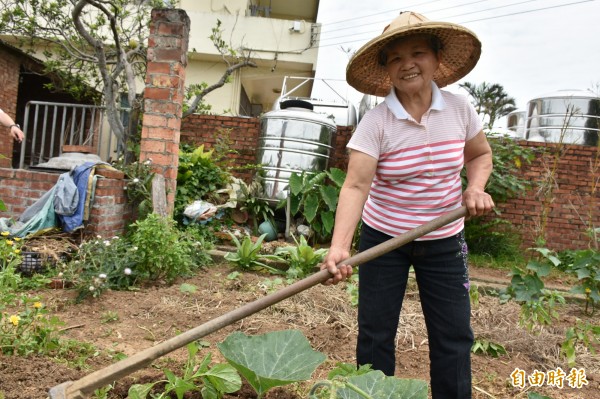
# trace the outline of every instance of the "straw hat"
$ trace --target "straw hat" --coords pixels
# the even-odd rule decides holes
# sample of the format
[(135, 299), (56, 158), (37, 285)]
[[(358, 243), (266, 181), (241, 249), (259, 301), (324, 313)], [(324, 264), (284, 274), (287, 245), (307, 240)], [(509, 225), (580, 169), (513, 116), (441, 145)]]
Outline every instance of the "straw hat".
[(359, 49), (349, 62), (346, 73), (347, 82), (360, 92), (383, 97), (389, 94), (392, 84), (384, 66), (380, 65), (378, 61), (381, 50), (389, 43), (396, 39), (406, 36), (417, 34), (429, 34), (437, 36), (441, 40), (442, 46), (440, 53), (440, 65), (432, 78), (440, 88), (459, 80), (470, 72), (476, 64), (480, 56), (481, 50), (481, 43), (475, 34), (462, 26), (450, 23), (430, 21), (424, 16), (414, 12), (403, 12), (389, 24), (379, 36), (371, 40)]

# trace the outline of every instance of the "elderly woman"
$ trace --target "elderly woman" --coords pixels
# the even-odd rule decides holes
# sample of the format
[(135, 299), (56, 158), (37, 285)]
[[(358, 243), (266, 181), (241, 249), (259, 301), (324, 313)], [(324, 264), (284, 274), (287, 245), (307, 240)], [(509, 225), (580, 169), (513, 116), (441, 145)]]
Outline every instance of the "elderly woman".
[[(494, 207), (493, 201), (484, 188), (492, 170), (492, 155), (478, 115), (465, 97), (440, 90), (444, 86), (458, 81), (474, 67), (480, 55), (481, 43), (470, 30), (454, 24), (429, 21), (413, 11), (400, 14), (380, 35), (363, 46), (350, 61), (347, 70), (348, 83), (363, 93), (386, 97), (384, 101), (364, 116), (348, 144), (350, 155), (347, 177), (341, 191), (331, 246), (322, 268), (326, 268), (334, 275), (325, 284), (335, 284), (351, 275), (351, 266), (337, 264), (348, 258), (354, 232), (361, 216), (363, 221), (359, 249), (363, 251), (464, 205), (471, 216), (483, 215)], [(361, 266), (359, 270), (359, 293), (357, 359), (358, 365), (369, 364), (388, 375), (394, 375), (396, 362), (394, 342), (410, 266), (414, 268), (427, 329), (430, 354), (430, 373), (433, 398), (471, 398), (470, 350), (474, 339), (470, 324), (469, 282), (464, 234), (464, 220), (460, 219)], [(463, 193), (460, 172), (466, 166), (468, 185)]]

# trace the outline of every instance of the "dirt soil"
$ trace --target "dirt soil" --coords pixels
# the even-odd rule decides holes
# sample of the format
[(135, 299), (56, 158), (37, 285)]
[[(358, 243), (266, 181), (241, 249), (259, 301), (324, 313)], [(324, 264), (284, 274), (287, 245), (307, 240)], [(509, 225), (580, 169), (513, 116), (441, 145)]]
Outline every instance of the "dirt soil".
[[(78, 379), (95, 370), (108, 366), (115, 361), (110, 355), (119, 352), (131, 355), (266, 295), (274, 289), (263, 282), (272, 276), (258, 273), (242, 273), (236, 281), (225, 277), (236, 269), (216, 258), (215, 264), (199, 272), (194, 278), (178, 281), (170, 287), (164, 284), (125, 292), (108, 292), (97, 298), (76, 305), (74, 291), (67, 289), (46, 289), (33, 294), (41, 295), (44, 304), (67, 325), (63, 329), (64, 337), (91, 343), (97, 350), (97, 355), (85, 360), (85, 367), (73, 368), (45, 357), (16, 357), (0, 355), (0, 399), (29, 399), (46, 398), (49, 388), (66, 381)], [(600, 325), (599, 311), (590, 319), (583, 315), (581, 303), (570, 303), (562, 308), (557, 322), (531, 333), (518, 325), (519, 307), (513, 303), (501, 305), (496, 297), (483, 294), (472, 311), (473, 328), (476, 336), (503, 345), (509, 353), (496, 358), (473, 354), (473, 398), (526, 398), (529, 392), (537, 392), (553, 398), (600, 398), (600, 359), (581, 348), (576, 367), (584, 370), (588, 383), (580, 388), (569, 387), (566, 380), (562, 389), (546, 384), (536, 388), (528, 384), (522, 389), (513, 387), (510, 375), (518, 367), (528, 375), (536, 370), (551, 371), (561, 367), (567, 374), (571, 368), (559, 356), (560, 345), (564, 339), (566, 326), (572, 326), (577, 318)], [(312, 383), (324, 378), (337, 362), (355, 363), (356, 309), (350, 305), (350, 298), (343, 283), (333, 287), (317, 286), (203, 338), (207, 346), (200, 354), (212, 353), (214, 362), (224, 362), (216, 346), (235, 330), (252, 335), (287, 329), (299, 329), (309, 340), (313, 348), (326, 354), (328, 360), (317, 369), (311, 382), (270, 390), (265, 397), (282, 399), (305, 398)], [(408, 288), (397, 337), (397, 377), (428, 379), (428, 344), (415, 283)], [(176, 371), (187, 355), (186, 349), (178, 349), (147, 367), (116, 382), (108, 394), (108, 398), (126, 398), (129, 386), (133, 383), (151, 382), (164, 378), (163, 367)], [(474, 269), (470, 272), (474, 284), (489, 291), (499, 287), (493, 284), (506, 279), (505, 271)], [(240, 392), (224, 398), (256, 398), (252, 389), (246, 382)], [(196, 292), (186, 294), (180, 290), (182, 282), (198, 287)], [(554, 281), (555, 285), (564, 289), (564, 282)], [(197, 394), (186, 398), (201, 398)]]

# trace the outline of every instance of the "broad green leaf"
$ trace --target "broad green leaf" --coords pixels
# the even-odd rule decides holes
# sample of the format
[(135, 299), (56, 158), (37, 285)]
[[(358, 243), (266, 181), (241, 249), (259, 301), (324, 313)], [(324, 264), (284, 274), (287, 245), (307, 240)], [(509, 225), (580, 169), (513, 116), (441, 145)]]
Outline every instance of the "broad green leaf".
[(560, 265), (561, 261), (554, 255), (552, 251), (546, 248), (533, 248), (533, 250), (538, 252), (544, 256), (547, 259), (552, 262), (554, 266), (556, 266)]
[(579, 280), (590, 277), (591, 274), (589, 269), (587, 269), (581, 268), (583, 269), (578, 269), (576, 270), (577, 276)]
[(153, 382), (155, 383), (141, 384), (135, 384), (129, 387), (128, 394), (127, 399), (145, 399), (154, 386), (157, 382)]
[(535, 392), (529, 392), (527, 398), (530, 399), (551, 399), (550, 397), (539, 394)]
[(305, 193), (312, 189), (323, 182), (327, 176), (325, 172), (320, 172), (313, 177), (309, 180), (308, 181), (303, 189), (304, 194)]
[(4, 202), (1, 199), (0, 201), (0, 211), (6, 211), (7, 209)]
[(294, 196), (298, 195), (301, 192), (302, 188), (302, 177), (296, 173), (292, 173), (289, 179), (289, 184), (291, 192)]
[(317, 195), (311, 193), (307, 195), (305, 200), (304, 207), (304, 215), (308, 223), (311, 223), (314, 219), (317, 213), (319, 201)]
[(332, 211), (329, 211), (321, 213), (321, 219), (323, 224), (324, 230), (328, 233), (332, 232), (334, 224), (335, 217), (333, 212)]
[(204, 374), (204, 376), (211, 386), (215, 388), (218, 392), (225, 393), (232, 393), (241, 389), (242, 383), (241, 378), (234, 367), (229, 364), (217, 364)]
[(546, 263), (541, 263), (537, 261), (530, 261), (527, 265), (527, 269), (534, 271), (541, 277), (547, 276), (551, 271), (551, 265)]
[(203, 385), (200, 391), (203, 399), (220, 399), (222, 395), (217, 391), (215, 387), (210, 384), (210, 382), (205, 379), (203, 381)]
[(327, 173), (328, 177), (339, 187), (342, 187), (346, 177), (346, 173), (342, 170), (337, 168), (331, 168)]
[(195, 285), (187, 283), (184, 283), (180, 285), (180, 291), (183, 293), (194, 293), (197, 291), (197, 287)]
[[(387, 377), (380, 371), (372, 371), (362, 375), (350, 377), (347, 382), (369, 395), (371, 399), (427, 399), (428, 395), (428, 386), (425, 381), (413, 379), (400, 379), (393, 377)], [(337, 391), (338, 397), (342, 399), (364, 399), (364, 397), (348, 386)]]
[(575, 269), (584, 268), (588, 267), (589, 263), (590, 265), (591, 258), (589, 257), (583, 257), (578, 259), (574, 262), (572, 267)]
[(291, 196), (290, 199), (290, 213), (291, 215), (295, 215), (299, 212), (300, 208), (301, 202), (300, 198), (296, 196)]
[(324, 186), (319, 188), (323, 200), (331, 211), (335, 211), (337, 206), (339, 193), (333, 186)]
[(294, 382), (308, 380), (317, 367), (326, 359), (325, 355), (312, 349), (309, 342), (300, 331), (294, 330), (278, 331), (256, 336), (247, 336), (240, 332), (235, 332), (229, 335), (226, 340), (216, 345), (222, 354), (232, 366), (236, 368), (256, 391), (259, 398), (266, 392), (273, 387), (286, 385)]
[(191, 391), (196, 390), (196, 386), (192, 383), (183, 379), (176, 375), (170, 370), (163, 370), (168, 380), (168, 384), (164, 387), (166, 392), (170, 391), (174, 391), (178, 399), (182, 399), (184, 394)]

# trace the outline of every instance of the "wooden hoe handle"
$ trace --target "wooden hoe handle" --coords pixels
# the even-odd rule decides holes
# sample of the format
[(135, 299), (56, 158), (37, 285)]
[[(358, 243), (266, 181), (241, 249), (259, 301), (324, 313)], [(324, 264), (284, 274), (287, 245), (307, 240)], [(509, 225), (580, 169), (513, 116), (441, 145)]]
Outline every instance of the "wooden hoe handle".
[[(116, 363), (91, 373), (74, 382), (70, 381), (52, 387), (49, 391), (49, 399), (84, 399), (97, 389), (111, 383), (148, 365), (154, 360), (218, 330), (318, 284), (325, 282), (332, 275), (324, 269), (312, 275), (271, 294), (249, 303), (152, 347), (146, 349)], [(342, 263), (355, 266), (376, 258), (386, 253), (467, 215), (466, 207), (462, 207), (439, 217), (427, 223), (347, 259)]]

